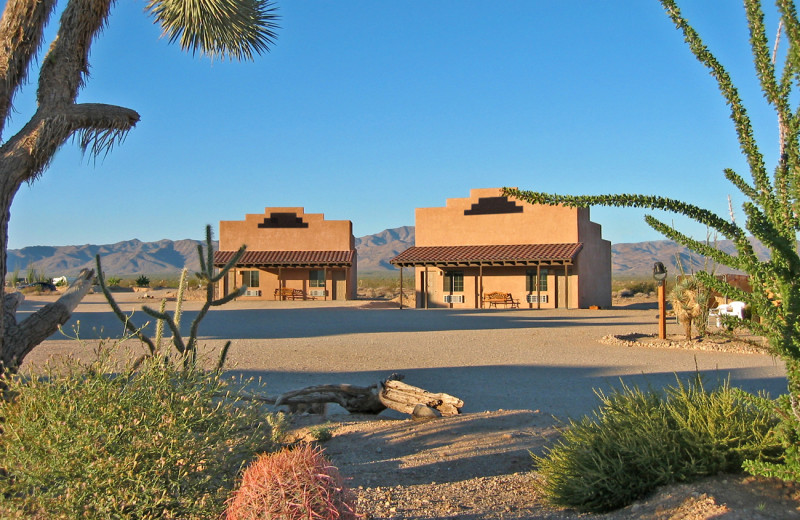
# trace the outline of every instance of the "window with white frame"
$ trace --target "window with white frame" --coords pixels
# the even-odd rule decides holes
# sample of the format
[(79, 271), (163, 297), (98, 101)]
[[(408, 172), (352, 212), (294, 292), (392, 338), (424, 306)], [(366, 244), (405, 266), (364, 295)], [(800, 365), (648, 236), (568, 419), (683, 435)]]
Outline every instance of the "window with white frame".
[(464, 292), (464, 278), (463, 271), (446, 271), (444, 274), (444, 293), (459, 292)]
[(309, 270), (309, 287), (320, 287), (325, 288), (325, 270)]
[[(537, 292), (537, 270), (528, 270), (526, 274), (526, 290), (529, 292)], [(540, 269), (540, 277), (538, 277), (538, 291), (545, 292), (548, 290), (548, 269)]]
[(249, 270), (247, 271), (242, 271), (242, 285), (250, 288), (259, 287), (259, 270)]

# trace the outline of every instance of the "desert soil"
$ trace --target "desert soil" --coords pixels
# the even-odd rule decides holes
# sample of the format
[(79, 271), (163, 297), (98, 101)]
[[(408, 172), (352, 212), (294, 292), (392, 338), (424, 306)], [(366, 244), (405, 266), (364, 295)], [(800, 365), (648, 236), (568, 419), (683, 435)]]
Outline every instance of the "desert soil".
[[(670, 343), (662, 344), (652, 338), (654, 313), (652, 300), (617, 301), (611, 311), (400, 311), (385, 309), (385, 302), (348, 302), (343, 306), (317, 302), (238, 302), (210, 314), (202, 326), (203, 340), (211, 356), (225, 339), (232, 339), (231, 360), (239, 374), (263, 378), (274, 395), (306, 386), (329, 383), (372, 384), (394, 372), (405, 372), (409, 384), (458, 396), (466, 402), (462, 415), (417, 422), (400, 414), (384, 413), (376, 417), (345, 415), (334, 405), (325, 416), (295, 416), (292, 437), (311, 440), (310, 429), (323, 425), (333, 436), (321, 445), (357, 494), (359, 510), (368, 518), (435, 519), (607, 518), (612, 519), (800, 518), (800, 487), (768, 479), (726, 475), (661, 489), (633, 505), (606, 515), (592, 515), (548, 507), (537, 493), (531, 453), (540, 454), (557, 439), (566, 418), (589, 413), (596, 405), (592, 389), (622, 380), (636, 384), (668, 384), (697, 370), (709, 377), (728, 377), (751, 392), (765, 387), (774, 394), (785, 388), (783, 365), (748, 344), (721, 339), (713, 347), (680, 341), (678, 325), (669, 325)], [(87, 356), (95, 338), (117, 334), (121, 327), (109, 314), (103, 300), (93, 294), (80, 305), (67, 329), (79, 320), (86, 346), (55, 336), (33, 351), (25, 364), (36, 366), (55, 353)], [(30, 312), (49, 299), (30, 298), (20, 312)], [(125, 311), (140, 307), (141, 300), (122, 301)], [(187, 304), (184, 321), (190, 321), (194, 307)]]

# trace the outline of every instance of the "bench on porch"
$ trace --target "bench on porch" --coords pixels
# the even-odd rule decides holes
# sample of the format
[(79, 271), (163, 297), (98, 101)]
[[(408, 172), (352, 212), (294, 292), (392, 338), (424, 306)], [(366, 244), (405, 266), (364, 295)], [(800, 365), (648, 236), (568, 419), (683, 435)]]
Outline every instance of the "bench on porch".
[(300, 289), (296, 289), (284, 287), (282, 288), (276, 288), (274, 292), (274, 300), (302, 300), (306, 299), (304, 291)]
[(519, 308), (519, 300), (513, 299), (511, 293), (499, 292), (492, 292), (486, 294), (482, 300), (484, 305), (488, 303), (490, 307), (496, 307), (501, 304), (505, 307), (511, 306), (511, 308)]

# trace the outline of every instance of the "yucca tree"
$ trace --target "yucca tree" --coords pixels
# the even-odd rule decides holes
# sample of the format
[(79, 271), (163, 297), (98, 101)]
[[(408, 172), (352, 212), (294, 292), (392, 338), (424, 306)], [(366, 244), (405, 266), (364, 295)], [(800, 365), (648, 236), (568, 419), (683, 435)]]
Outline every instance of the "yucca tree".
[[(139, 122), (139, 114), (131, 108), (97, 103), (75, 103), (87, 77), (90, 46), (106, 23), (115, 2), (108, 0), (68, 0), (59, 21), (57, 34), (41, 62), (39, 69), (36, 111), (24, 127), (0, 145), (0, 280), (5, 280), (8, 226), (12, 201), (21, 184), (34, 181), (44, 172), (58, 148), (74, 136), (84, 151), (95, 156), (107, 153)], [(217, 59), (249, 60), (267, 50), (274, 41), (277, 17), (274, 6), (267, 0), (151, 0), (144, 10), (158, 22), (171, 42), (177, 42), (184, 50)], [(58, 0), (7, 0), (0, 22), (0, 139), (11, 115), (13, 99), (25, 82), (44, 40), (44, 31), (57, 7)], [(5, 312), (0, 312), (0, 374), (15, 370), (27, 353), (68, 319), (73, 309), (88, 290), (91, 273), (86, 273), (67, 296), (43, 309), (37, 315), (17, 324), (14, 314), (19, 298), (7, 298), (0, 283), (0, 301), (4, 302)]]
[[(750, 328), (768, 339), (774, 352), (786, 362), (789, 379), (789, 393), (793, 398), (796, 415), (800, 418), (800, 256), (796, 247), (800, 222), (800, 109), (796, 90), (800, 84), (800, 23), (793, 0), (777, 0), (780, 22), (781, 46), (785, 45), (783, 65), (776, 68), (774, 49), (770, 48), (760, 0), (744, 0), (756, 73), (766, 100), (776, 112), (779, 130), (777, 163), (771, 176), (768, 172), (763, 156), (757, 145), (750, 119), (737, 90), (726, 70), (704, 44), (698, 34), (682, 15), (674, 0), (660, 0), (671, 20), (680, 31), (695, 57), (709, 70), (730, 109), (740, 148), (746, 159), (750, 172), (749, 181), (731, 169), (724, 169), (724, 176), (747, 198), (742, 208), (747, 218), (745, 226), (688, 202), (657, 196), (634, 195), (566, 196), (508, 189), (504, 192), (531, 203), (562, 204), (570, 206), (588, 206), (593, 205), (648, 208), (669, 211), (689, 217), (733, 242), (736, 248), (736, 254), (725, 253), (704, 242), (694, 239), (649, 215), (645, 217), (647, 223), (663, 235), (716, 262), (747, 273), (750, 277), (752, 293), (745, 292), (703, 272), (695, 274), (700, 283), (729, 297), (749, 304), (760, 320), (747, 323)], [(751, 243), (752, 236), (770, 249), (770, 258), (764, 262), (758, 258)]]

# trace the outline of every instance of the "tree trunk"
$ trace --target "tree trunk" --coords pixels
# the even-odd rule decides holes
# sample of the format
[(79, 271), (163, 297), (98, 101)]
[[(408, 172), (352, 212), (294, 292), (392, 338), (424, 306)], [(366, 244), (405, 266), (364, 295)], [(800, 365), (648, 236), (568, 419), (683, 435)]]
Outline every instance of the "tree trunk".
[(366, 387), (360, 387), (347, 384), (314, 386), (281, 394), (275, 402), (276, 406), (287, 406), (291, 412), (315, 411), (320, 409), (314, 405), (329, 403), (337, 403), (351, 413), (377, 414), (388, 408), (414, 416), (417, 406), (433, 409), (443, 416), (458, 415), (464, 404), (462, 400), (444, 393), (433, 393), (401, 382), (402, 375), (394, 374), (385, 381)]
[(462, 400), (444, 393), (431, 393), (423, 389), (406, 384), (400, 381), (386, 381), (383, 385), (383, 389), (378, 395), (380, 400), (386, 407), (403, 413), (414, 414), (415, 408), (420, 405), (437, 410), (443, 416), (449, 416), (458, 415), (464, 404)]
[[(42, 309), (21, 323), (16, 323), (15, 310), (21, 300), (14, 297), (7, 301), (4, 288), (7, 271), (8, 226), (12, 201), (22, 183), (31, 182), (40, 176), (60, 147), (71, 138), (76, 137), (82, 149), (96, 156), (108, 150), (138, 122), (140, 116), (133, 110), (112, 105), (74, 103), (89, 71), (89, 50), (93, 40), (107, 20), (112, 4), (112, 0), (68, 0), (61, 17), (58, 33), (41, 62), (37, 93), (37, 111), (15, 135), (0, 144), (0, 299), (5, 309), (0, 315), (0, 376), (7, 371), (16, 371), (25, 356), (37, 344), (56, 331), (69, 317), (74, 308), (89, 289), (92, 273), (87, 273), (60, 299)], [(5, 129), (14, 95), (25, 81), (28, 70), (43, 42), (44, 30), (54, 10), (55, 0), (7, 0), (0, 22), (0, 133)]]
[(36, 346), (58, 330), (70, 317), (74, 309), (85, 295), (91, 289), (94, 270), (83, 270), (77, 279), (64, 294), (56, 301), (47, 305), (17, 324), (15, 314), (17, 306), (25, 299), (21, 293), (4, 294), (3, 324), (4, 328), (2, 350), (0, 354), (0, 377), (7, 372), (13, 373), (17, 371), (27, 354)]

